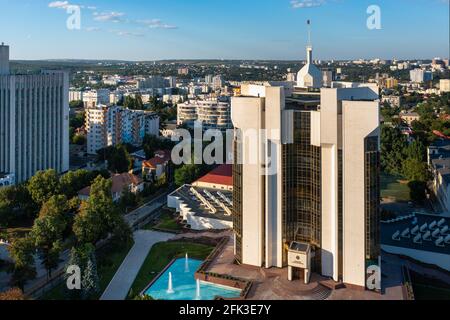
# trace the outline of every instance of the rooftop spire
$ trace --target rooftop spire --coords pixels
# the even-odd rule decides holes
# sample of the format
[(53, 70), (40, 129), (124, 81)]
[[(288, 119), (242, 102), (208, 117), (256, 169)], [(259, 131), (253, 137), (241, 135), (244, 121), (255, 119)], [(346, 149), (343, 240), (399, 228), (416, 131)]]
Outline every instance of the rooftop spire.
[(308, 19), (307, 21), (308, 29), (308, 46), (310, 47), (312, 46), (311, 39), (311, 20)]

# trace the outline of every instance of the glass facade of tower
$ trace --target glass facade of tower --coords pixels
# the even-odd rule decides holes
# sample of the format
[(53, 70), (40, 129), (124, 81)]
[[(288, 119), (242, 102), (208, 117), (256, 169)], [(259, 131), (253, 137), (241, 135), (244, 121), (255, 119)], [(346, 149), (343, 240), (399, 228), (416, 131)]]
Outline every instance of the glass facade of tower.
[[(294, 114), (294, 143), (283, 145), (282, 157), (283, 183), (283, 196), (282, 200), (283, 224), (283, 242), (287, 244), (293, 241), (298, 241), (310, 243), (315, 249), (316, 254), (314, 264), (316, 270), (320, 267), (321, 229), (321, 148), (311, 145), (311, 114), (307, 111), (296, 111)], [(287, 263), (287, 253), (284, 249), (283, 254), (283, 262)]]
[(242, 209), (243, 189), (242, 191), (243, 183), (243, 168), (242, 161), (240, 161), (242, 153), (242, 145), (239, 138), (235, 137), (233, 148), (234, 156), (234, 162), (232, 171), (233, 177), (233, 211), (232, 209), (233, 217), (233, 226), (235, 234), (235, 257), (237, 261), (242, 262), (242, 230), (243, 226), (242, 215)]
[(366, 231), (366, 259), (369, 261), (373, 261), (377, 260), (380, 254), (380, 161), (379, 140), (378, 136), (365, 138), (365, 209)]

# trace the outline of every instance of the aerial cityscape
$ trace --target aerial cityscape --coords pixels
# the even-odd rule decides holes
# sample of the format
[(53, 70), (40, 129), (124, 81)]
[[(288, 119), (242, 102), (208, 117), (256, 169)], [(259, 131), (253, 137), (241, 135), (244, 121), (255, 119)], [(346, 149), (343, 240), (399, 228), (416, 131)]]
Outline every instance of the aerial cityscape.
[[(450, 300), (450, 87), (449, 0), (433, 0), (380, 0), (375, 3), (364, 0), (246, 0), (231, 9), (226, 1), (78, 1), (0, 1), (0, 300), (75, 301), (184, 301), (174, 314), (213, 317), (213, 314), (275, 316), (276, 301), (347, 300), (390, 301)], [(230, 305), (229, 311), (205, 307), (208, 300)], [(241, 310), (237, 304), (256, 302), (251, 309)], [(425, 26), (413, 20), (430, 21)]]

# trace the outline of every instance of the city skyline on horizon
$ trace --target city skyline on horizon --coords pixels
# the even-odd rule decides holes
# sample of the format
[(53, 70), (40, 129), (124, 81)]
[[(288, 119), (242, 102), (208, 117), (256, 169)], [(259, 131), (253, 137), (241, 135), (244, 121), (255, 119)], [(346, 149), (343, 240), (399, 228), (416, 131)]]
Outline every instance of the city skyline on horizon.
[[(224, 0), (211, 4), (204, 0), (188, 4), (175, 0), (168, 4), (158, 0), (138, 5), (133, 1), (126, 3), (96, 0), (72, 2), (43, 0), (14, 3), (9, 0), (0, 0), (3, 14), (0, 24), (0, 28), (9, 32), (0, 35), (0, 41), (11, 47), (10, 60), (101, 60), (142, 61), (179, 60), (245, 60), (300, 61), (305, 60), (305, 48), (308, 35), (306, 21), (312, 20), (312, 40), (315, 54), (314, 59), (321, 60), (391, 59), (406, 60), (428, 60), (438, 57), (445, 59), (449, 57), (448, 38), (448, 12), (442, 9), (448, 7), (448, 0), (414, 0), (414, 5), (405, 0), (390, 1), (384, 0), (378, 1), (381, 17), (381, 29), (370, 30), (366, 24), (371, 14), (367, 11), (372, 1), (338, 0), (314, 0), (280, 1), (275, 4), (273, 0), (254, 1), (249, 0), (239, 6), (240, 10), (230, 10)], [(71, 5), (79, 5), (81, 10), (81, 29), (69, 30), (66, 25), (70, 15), (65, 10)], [(426, 25), (416, 21), (427, 21)]]

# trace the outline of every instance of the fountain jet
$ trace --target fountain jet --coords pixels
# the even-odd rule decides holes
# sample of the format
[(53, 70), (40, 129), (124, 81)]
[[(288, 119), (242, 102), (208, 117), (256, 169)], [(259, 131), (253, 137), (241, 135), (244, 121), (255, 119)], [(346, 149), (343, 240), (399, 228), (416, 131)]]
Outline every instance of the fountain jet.
[(201, 284), (199, 279), (197, 279), (197, 283), (196, 294), (195, 300), (201, 300)]
[(169, 272), (168, 290), (167, 291), (168, 294), (173, 294), (175, 293), (173, 289), (173, 283), (172, 274), (173, 273)]
[(188, 253), (186, 253), (185, 262), (185, 273), (189, 273), (190, 272), (189, 265), (189, 260)]

